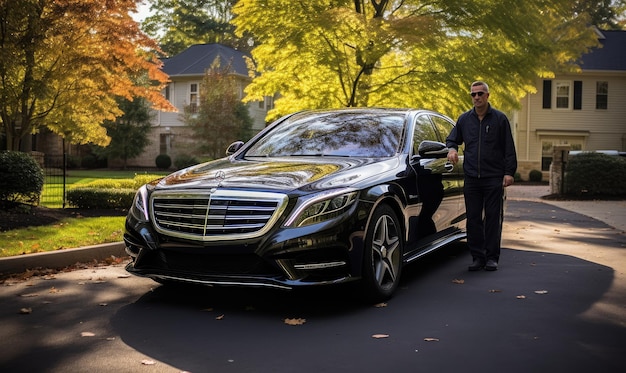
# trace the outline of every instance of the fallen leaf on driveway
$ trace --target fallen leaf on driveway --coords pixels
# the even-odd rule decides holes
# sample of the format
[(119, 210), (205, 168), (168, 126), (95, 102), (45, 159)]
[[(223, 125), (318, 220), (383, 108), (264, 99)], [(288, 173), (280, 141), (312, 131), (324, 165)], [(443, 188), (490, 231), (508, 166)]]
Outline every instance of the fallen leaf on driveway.
[(424, 338), (424, 341), (429, 342), (437, 342), (440, 340), (437, 338)]
[(145, 359), (141, 361), (141, 364), (144, 365), (153, 365), (157, 364), (154, 362), (156, 361)]
[(387, 307), (387, 303), (383, 302), (381, 303), (379, 303), (374, 306), (374, 307), (379, 308)]
[(464, 284), (465, 281), (462, 279), (455, 279), (451, 281), (453, 282), (451, 283), (460, 284)]
[(524, 299), (527, 297), (523, 295), (519, 295), (515, 298), (520, 299)]
[(94, 337), (95, 335), (95, 333), (89, 332), (81, 332), (81, 337)]
[(300, 318), (286, 318), (285, 320), (284, 318), (284, 323), (288, 325), (303, 325), (306, 321), (306, 319)]
[(387, 338), (390, 336), (387, 334), (375, 334), (371, 336), (373, 337), (371, 338), (380, 339)]
[(22, 314), (31, 314), (32, 312), (32, 308), (21, 308), (19, 313)]
[(224, 314), (218, 316), (214, 319), (218, 320), (222, 320), (224, 318)]
[(546, 294), (549, 292), (546, 290), (538, 290), (534, 292), (537, 294)]

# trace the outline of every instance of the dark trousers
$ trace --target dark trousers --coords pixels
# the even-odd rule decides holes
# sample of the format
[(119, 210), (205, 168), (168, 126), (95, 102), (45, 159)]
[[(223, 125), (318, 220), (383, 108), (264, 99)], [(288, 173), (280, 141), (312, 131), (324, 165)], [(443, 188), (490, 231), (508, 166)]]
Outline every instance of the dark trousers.
[(489, 260), (499, 261), (500, 251), (503, 217), (503, 198), (504, 190), (502, 183), (504, 178), (478, 178), (466, 177), (464, 185), (464, 194), (467, 216), (467, 240), (469, 249), (473, 259), (477, 259), (485, 262)]

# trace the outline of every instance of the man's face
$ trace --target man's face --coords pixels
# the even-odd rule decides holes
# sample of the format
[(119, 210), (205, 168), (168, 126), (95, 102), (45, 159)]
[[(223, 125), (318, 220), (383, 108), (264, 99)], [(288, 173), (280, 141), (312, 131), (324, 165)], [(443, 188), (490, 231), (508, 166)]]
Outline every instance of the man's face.
[(484, 86), (480, 85), (476, 86), (472, 86), (470, 95), (472, 96), (472, 100), (475, 108), (482, 108), (486, 106), (488, 102), (489, 93), (487, 92), (486, 91)]

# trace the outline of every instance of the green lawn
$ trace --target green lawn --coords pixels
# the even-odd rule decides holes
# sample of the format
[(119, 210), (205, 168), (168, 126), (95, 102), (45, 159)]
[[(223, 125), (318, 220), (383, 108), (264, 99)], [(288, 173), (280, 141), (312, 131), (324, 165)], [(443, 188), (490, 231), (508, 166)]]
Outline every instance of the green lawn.
[[(125, 217), (115, 216), (104, 216), (102, 217), (83, 217), (69, 218), (49, 226), (31, 227), (0, 232), (0, 257), (19, 255), (40, 252), (53, 251), (68, 248), (73, 248), (112, 242), (118, 242), (122, 240)], [(133, 179), (137, 174), (166, 175), (170, 172), (148, 172), (97, 170), (69, 170), (66, 176), (66, 190), (74, 185), (87, 183), (99, 179)], [(49, 208), (62, 208), (63, 184), (63, 178), (62, 171), (52, 175), (46, 176), (40, 202), (41, 206)]]
[(52, 225), (26, 228), (0, 232), (0, 257), (14, 256), (32, 253), (53, 251), (62, 249), (73, 248), (106, 243), (122, 241), (125, 217), (113, 216), (106, 217), (68, 218)]

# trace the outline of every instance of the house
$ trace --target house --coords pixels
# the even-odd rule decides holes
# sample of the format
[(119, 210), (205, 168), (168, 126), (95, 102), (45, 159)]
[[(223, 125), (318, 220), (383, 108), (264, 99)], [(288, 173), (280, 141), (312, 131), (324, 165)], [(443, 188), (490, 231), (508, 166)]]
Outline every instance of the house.
[[(156, 157), (160, 154), (168, 154), (174, 161), (177, 155), (198, 155), (193, 153), (194, 139), (192, 130), (181, 121), (181, 114), (186, 106), (198, 104), (200, 85), (206, 71), (219, 59), (220, 66), (230, 66), (234, 77), (238, 82), (240, 98), (244, 96), (243, 90), (251, 80), (249, 76), (244, 52), (219, 44), (199, 44), (192, 46), (175, 56), (164, 60), (163, 71), (169, 75), (170, 82), (163, 91), (164, 96), (177, 108), (179, 112), (154, 111), (153, 126), (150, 134), (151, 144), (147, 147), (142, 155), (129, 161), (129, 166), (154, 167)], [(273, 108), (273, 97), (266, 97), (263, 102), (251, 102), (247, 104), (250, 116), (253, 120), (253, 132), (255, 133), (266, 127), (265, 118), (268, 110)], [(115, 167), (117, 161), (110, 161), (109, 166)]]
[(571, 150), (609, 150), (626, 151), (626, 31), (619, 30), (609, 31), (597, 30), (601, 46), (582, 56), (581, 61), (581, 72), (573, 74), (557, 74), (554, 79), (537, 79), (536, 84), (537, 93), (528, 95), (521, 100), (521, 109), (511, 117), (518, 158), (518, 171), (523, 179), (527, 180), (530, 170), (542, 170), (546, 181), (553, 155), (554, 145), (569, 145)]

